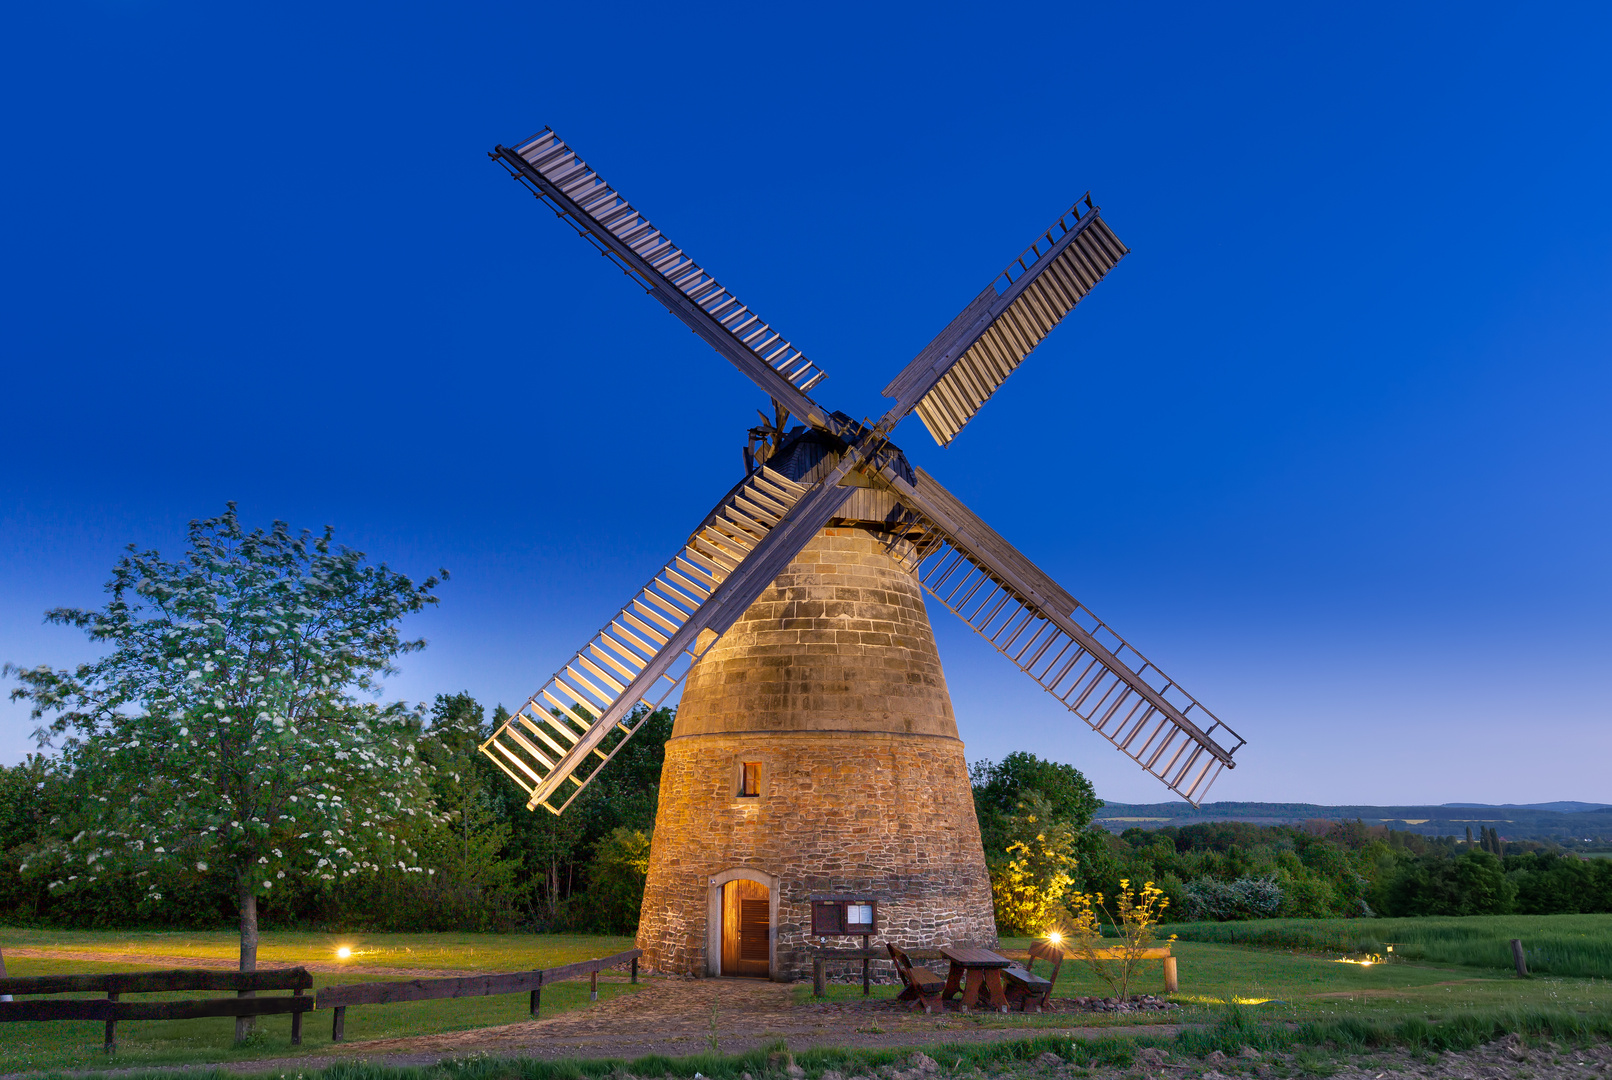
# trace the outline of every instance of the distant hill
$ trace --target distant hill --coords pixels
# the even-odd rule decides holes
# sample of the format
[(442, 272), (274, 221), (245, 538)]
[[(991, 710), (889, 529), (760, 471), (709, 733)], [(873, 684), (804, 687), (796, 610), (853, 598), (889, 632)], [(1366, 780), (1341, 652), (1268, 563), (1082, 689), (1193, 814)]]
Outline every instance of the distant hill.
[(1612, 808), (1606, 804), (1563, 802), (1528, 805), (1450, 804), (1431, 806), (1339, 806), (1299, 803), (1214, 802), (1197, 808), (1183, 802), (1148, 804), (1108, 803), (1095, 817), (1096, 822), (1115, 834), (1133, 826), (1148, 829), (1199, 822), (1234, 821), (1270, 825), (1298, 825), (1310, 820), (1361, 820), (1370, 825), (1380, 825), (1431, 836), (1463, 836), (1468, 825), (1477, 833), (1481, 825), (1496, 829), (1505, 839), (1612, 839)]
[(1546, 810), (1561, 813), (1573, 813), (1612, 808), (1612, 804), (1580, 802), (1574, 801), (1560, 801), (1543, 803), (1521, 804), (1447, 803), (1442, 805), (1447, 807), (1466, 808), (1489, 808)]

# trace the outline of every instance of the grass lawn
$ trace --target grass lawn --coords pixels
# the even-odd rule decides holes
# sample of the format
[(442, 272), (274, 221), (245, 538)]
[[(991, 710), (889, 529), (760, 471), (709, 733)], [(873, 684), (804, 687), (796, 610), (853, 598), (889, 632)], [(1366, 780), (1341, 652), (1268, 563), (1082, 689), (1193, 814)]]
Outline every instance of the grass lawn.
[(1528, 915), (1359, 919), (1277, 919), (1219, 923), (1177, 923), (1164, 928), (1187, 940), (1327, 952), (1365, 952), (1385, 954), (1390, 943), (1397, 955), (1410, 959), (1512, 971), (1513, 963), (1509, 940), (1523, 940), (1530, 973), (1612, 979), (1612, 914), (1533, 916)]
[[(1388, 1022), (1413, 1015), (1434, 1020), (1459, 1012), (1562, 1010), (1612, 1016), (1612, 984), (1603, 979), (1541, 977), (1522, 980), (1495, 970), (1400, 960), (1366, 966), (1317, 955), (1274, 949), (1190, 942), (1176, 942), (1180, 992), (1170, 997), (1185, 1007), (1171, 1014), (1092, 1015), (1078, 1018), (1082, 1026), (1123, 1026), (1167, 1021), (1212, 1022), (1223, 1016), (1229, 1003), (1240, 1004), (1261, 1021), (1323, 1021), (1351, 1017)], [(1079, 960), (1063, 962), (1054, 996), (1109, 996), (1110, 990)], [(1065, 1027), (1072, 1023), (1069, 1014), (1001, 1018), (992, 1014), (977, 1014), (970, 1019), (981, 1024), (1007, 1023)], [(1155, 961), (1140, 964), (1130, 992), (1162, 994), (1162, 963)], [(830, 1000), (860, 1000), (861, 986), (829, 985)], [(1031, 939), (1002, 938), (1004, 949), (1027, 949)], [(794, 991), (801, 1002), (813, 1001), (809, 984)], [(894, 996), (895, 987), (874, 987), (874, 995)], [(1046, 966), (1038, 961), (1037, 970), (1044, 975)]]
[[(631, 939), (610, 936), (429, 934), (409, 935), (339, 935), (265, 933), (258, 956), (264, 965), (335, 962), (334, 949), (344, 943), (354, 951), (349, 964), (368, 968), (495, 972), (543, 968), (613, 954), (632, 947)], [(302, 1047), (289, 1046), (290, 1016), (261, 1017), (253, 1046), (233, 1048), (233, 1018), (118, 1023), (118, 1067), (193, 1062), (223, 1062), (320, 1053), (331, 1049), (329, 1010), (305, 1014)], [(0, 950), (5, 950), (8, 976), (139, 971), (168, 965), (20, 957), (8, 950), (29, 946), (129, 956), (232, 959), (238, 956), (238, 938), (226, 932), (89, 932), (0, 929)], [(426, 1034), (517, 1022), (528, 1018), (526, 994), (349, 1007), (346, 1020), (346, 1042)], [(13, 1022), (0, 1027), (0, 1073), (48, 1068), (94, 1068), (108, 1064), (101, 1048), (103, 1025), (95, 1021)], [(543, 1016), (588, 1005), (588, 981), (584, 979), (551, 984), (542, 991)], [(385, 974), (314, 973), (315, 992), (322, 986), (386, 979)], [(600, 974), (600, 1001), (633, 990), (624, 971)], [(140, 994), (130, 1000), (149, 1001), (221, 996), (214, 993)]]
[[(633, 938), (598, 935), (533, 934), (331, 934), (275, 931), (263, 933), (259, 949), (259, 964), (266, 966), (337, 963), (336, 948), (347, 946), (353, 955), (345, 962), (356, 967), (482, 972), (532, 970), (605, 956), (633, 948)], [(56, 948), (119, 957), (137, 956), (237, 960), (240, 936), (234, 931), (77, 931), (0, 928), (0, 951), (20, 947)], [(13, 966), (8, 959), (8, 974), (31, 974)]]
[[(1489, 1016), (1570, 1016), (1612, 1029), (1612, 984), (1605, 979), (1544, 976), (1522, 981), (1496, 969), (1406, 959), (1363, 967), (1310, 952), (1212, 942), (1178, 941), (1181, 1010), (1136, 1016), (980, 1014), (957, 1018), (962, 1023), (1023, 1028), (1028, 1037), (1047, 1027), (1100, 1026), (1121, 1030), (1136, 1023), (1221, 1024), (1234, 1007), (1272, 1033), (1307, 1024), (1399, 1025)], [(410, 971), (506, 971), (545, 967), (615, 953), (632, 946), (627, 938), (553, 935), (342, 935), (266, 934), (259, 953), (265, 963), (332, 963), (339, 944), (354, 950), (347, 967)], [(262, 1019), (258, 1043), (232, 1048), (232, 1019), (120, 1023), (118, 1067), (248, 1060), (314, 1054), (330, 1049), (330, 1013), (317, 1011), (305, 1018), (303, 1047), (289, 1048), (289, 1017)], [(233, 958), (238, 946), (231, 933), (69, 932), (0, 929), (0, 948), (48, 947), (104, 956), (106, 960), (6, 957), (13, 975), (132, 970), (170, 965), (132, 958)], [(348, 1043), (511, 1023), (526, 1018), (525, 994), (352, 1008), (346, 1018)], [(8, 1023), (0, 1040), (0, 1072), (102, 1066), (101, 1025), (94, 1022)], [(1059, 975), (1058, 996), (1105, 995), (1109, 991), (1077, 961), (1070, 960)], [(587, 1005), (586, 980), (545, 987), (544, 1015)], [(387, 977), (340, 970), (314, 973), (315, 987)], [(1132, 991), (1161, 992), (1161, 964), (1143, 963)], [(632, 991), (623, 974), (601, 977), (601, 999)], [(860, 986), (831, 985), (833, 1000), (859, 1000)], [(809, 983), (795, 987), (796, 1000), (805, 1009), (813, 1002)], [(1028, 940), (1005, 939), (1004, 948), (1025, 948)], [(886, 985), (873, 992), (886, 1000), (897, 992)]]

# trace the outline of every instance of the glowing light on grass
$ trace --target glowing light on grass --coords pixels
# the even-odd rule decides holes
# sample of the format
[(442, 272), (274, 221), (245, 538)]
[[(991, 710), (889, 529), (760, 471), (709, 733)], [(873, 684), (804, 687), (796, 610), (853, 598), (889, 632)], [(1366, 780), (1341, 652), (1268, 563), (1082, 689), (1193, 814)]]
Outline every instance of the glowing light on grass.
[(1054, 930), (1047, 933), (1046, 940), (1054, 946), (1061, 945), (1064, 936), (1059, 932)]
[(345, 960), (350, 958), (352, 954), (351, 948), (346, 946), (341, 946), (336, 949), (336, 957), (341, 960)]
[(1335, 959), (1334, 962), (1355, 965), (1364, 967), (1368, 967), (1384, 962), (1383, 957), (1376, 954), (1369, 954), (1363, 957), (1340, 957)]

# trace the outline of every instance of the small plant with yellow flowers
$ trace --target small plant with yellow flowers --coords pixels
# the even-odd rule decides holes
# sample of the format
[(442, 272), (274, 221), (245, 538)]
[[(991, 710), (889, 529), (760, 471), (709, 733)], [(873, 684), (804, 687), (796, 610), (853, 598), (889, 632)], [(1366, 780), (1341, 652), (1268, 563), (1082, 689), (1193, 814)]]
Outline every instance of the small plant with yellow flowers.
[[(1103, 893), (1073, 893), (1066, 903), (1070, 918), (1068, 931), (1064, 935), (1066, 952), (1085, 960), (1095, 975), (1106, 983), (1119, 1004), (1125, 1002), (1134, 970), (1156, 939), (1155, 930), (1169, 904), (1162, 890), (1150, 881), (1135, 891), (1128, 879), (1122, 879), (1120, 892), (1114, 899), (1114, 911), (1105, 906)], [(1104, 947), (1098, 915), (1099, 911), (1119, 930), (1119, 945)], [(1176, 936), (1172, 934), (1167, 940), (1174, 943)]]

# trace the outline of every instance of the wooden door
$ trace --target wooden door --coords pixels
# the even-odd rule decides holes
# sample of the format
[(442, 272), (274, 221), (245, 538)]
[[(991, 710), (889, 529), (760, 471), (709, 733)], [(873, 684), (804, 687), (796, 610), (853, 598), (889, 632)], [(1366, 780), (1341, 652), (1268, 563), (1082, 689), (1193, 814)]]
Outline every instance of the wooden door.
[(770, 894), (766, 885), (747, 880), (736, 880), (723, 885), (721, 973), (728, 976), (770, 977)]

